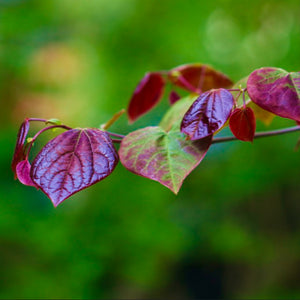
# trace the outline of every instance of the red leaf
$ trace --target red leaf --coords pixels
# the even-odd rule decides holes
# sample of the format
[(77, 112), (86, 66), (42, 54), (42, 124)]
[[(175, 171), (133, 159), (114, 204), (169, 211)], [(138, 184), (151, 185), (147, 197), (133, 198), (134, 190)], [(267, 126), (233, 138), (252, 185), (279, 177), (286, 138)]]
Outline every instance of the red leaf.
[(220, 89), (207, 91), (199, 96), (186, 113), (183, 118), (181, 125), (181, 131), (188, 135), (191, 140), (195, 140), (203, 138), (212, 134), (222, 127), (225, 123), (229, 117), (234, 103), (233, 97), (231, 93), (225, 89)]
[(193, 64), (187, 64), (179, 66), (169, 71), (169, 80), (177, 86), (189, 91), (193, 92), (197, 91), (202, 92), (215, 88), (226, 88), (230, 87), (233, 83), (226, 75), (220, 72), (213, 69), (212, 67), (198, 63)]
[(52, 201), (55, 207), (73, 194), (92, 185), (108, 176), (114, 169), (118, 161), (118, 156), (116, 151), (109, 136), (106, 132), (96, 129), (75, 129), (69, 130), (59, 135), (46, 144), (32, 163), (31, 173), (31, 177), (33, 181)]
[(236, 108), (231, 115), (229, 121), (229, 125), (232, 132), (237, 139), (244, 141), (251, 141), (252, 143), (254, 136), (256, 127), (255, 116), (253, 111), (250, 107), (246, 107), (244, 108)]
[(137, 86), (131, 99), (129, 105), (127, 112), (129, 117), (129, 122), (134, 122), (138, 118), (149, 111), (158, 103), (162, 96), (165, 84), (165, 81), (160, 73), (147, 73)]
[(21, 125), (19, 130), (18, 133), (16, 144), (13, 156), (13, 158), (11, 166), (16, 178), (17, 177), (16, 173), (16, 169), (17, 165), (20, 161), (24, 160), (26, 156), (24, 152), (24, 146), (29, 129), (29, 123), (28, 119), (25, 119), (25, 120)]
[(169, 101), (171, 105), (172, 105), (178, 101), (180, 98), (181, 100), (181, 96), (177, 93), (175, 91), (171, 91), (169, 95)]
[(18, 163), (16, 167), (16, 174), (19, 180), (22, 184), (30, 186), (37, 187), (30, 177), (30, 174), (31, 166), (28, 160), (27, 159)]
[(292, 119), (296, 121), (300, 121), (300, 72), (295, 72), (289, 73), (283, 69), (275, 68), (261, 68), (251, 73), (248, 79), (247, 86), (247, 90), (251, 100), (264, 109), (273, 113), (279, 116)]

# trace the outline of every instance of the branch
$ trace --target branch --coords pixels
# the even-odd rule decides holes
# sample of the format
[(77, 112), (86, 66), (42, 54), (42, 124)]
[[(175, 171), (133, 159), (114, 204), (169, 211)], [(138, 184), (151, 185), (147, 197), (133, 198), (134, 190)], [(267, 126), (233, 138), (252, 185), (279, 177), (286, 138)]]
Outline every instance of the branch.
[[(300, 131), (300, 126), (293, 126), (295, 127), (291, 127), (277, 130), (269, 131), (257, 132), (259, 133), (255, 134), (254, 139), (258, 138), (271, 136), (284, 134), (297, 131)], [(239, 140), (234, 136), (228, 136), (226, 137), (218, 137), (213, 139), (212, 141), (213, 145), (215, 143), (220, 143), (230, 141), (234, 141)]]

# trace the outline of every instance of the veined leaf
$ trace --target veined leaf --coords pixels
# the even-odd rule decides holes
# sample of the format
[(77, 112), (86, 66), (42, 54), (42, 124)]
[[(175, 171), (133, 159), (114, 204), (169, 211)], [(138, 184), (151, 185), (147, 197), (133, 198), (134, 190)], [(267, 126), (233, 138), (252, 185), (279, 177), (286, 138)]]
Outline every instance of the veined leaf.
[(69, 130), (59, 135), (47, 143), (33, 161), (31, 169), (31, 177), (33, 181), (52, 201), (55, 207), (73, 194), (92, 185), (108, 176), (114, 169), (118, 161), (118, 155), (109, 136), (106, 132), (96, 129), (89, 128), (87, 129), (75, 129)]
[(252, 109), (250, 107), (246, 107), (244, 108), (236, 108), (232, 113), (229, 120), (229, 125), (232, 132), (237, 139), (244, 141), (251, 141), (252, 143), (254, 136), (256, 127), (255, 116)]
[(176, 67), (169, 71), (169, 80), (175, 85), (184, 89), (192, 92), (199, 91), (204, 92), (211, 89), (216, 88), (226, 88), (230, 87), (233, 83), (226, 75), (214, 69), (210, 66), (199, 63), (193, 64), (187, 64)]
[(226, 122), (230, 115), (234, 102), (233, 96), (230, 92), (225, 89), (221, 89), (213, 90), (208, 91), (200, 95), (198, 99), (191, 106), (184, 116), (181, 125), (181, 131), (188, 135), (191, 140), (201, 139), (207, 136), (211, 135), (220, 129)]
[(282, 69), (276, 68), (262, 68), (256, 70), (250, 74), (247, 84), (247, 90), (252, 101), (262, 108), (279, 116), (292, 119), (296, 121), (300, 121), (300, 72), (294, 72), (290, 73)]
[(149, 111), (158, 103), (162, 96), (165, 84), (165, 81), (160, 73), (147, 73), (137, 86), (131, 99), (127, 111), (129, 118), (129, 122), (133, 122), (141, 116)]
[(122, 140), (119, 152), (121, 162), (128, 170), (136, 174), (159, 182), (177, 194), (181, 186), (183, 181), (189, 174), (201, 161), (204, 157), (211, 143), (211, 136), (201, 140), (196, 141), (186, 140), (185, 135), (178, 131), (173, 131), (165, 132), (161, 127), (147, 127), (130, 133)]

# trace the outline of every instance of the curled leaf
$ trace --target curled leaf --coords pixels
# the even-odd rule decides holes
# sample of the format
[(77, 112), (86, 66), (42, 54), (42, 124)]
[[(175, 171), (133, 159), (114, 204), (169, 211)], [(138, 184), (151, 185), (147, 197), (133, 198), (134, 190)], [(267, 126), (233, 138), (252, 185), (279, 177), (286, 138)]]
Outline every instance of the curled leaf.
[(13, 158), (11, 166), (16, 178), (17, 177), (16, 172), (16, 168), (18, 163), (26, 158), (24, 146), (26, 141), (26, 139), (29, 129), (29, 120), (27, 119), (25, 119), (23, 123), (22, 123), (18, 132), (17, 139), (13, 156)]
[(202, 92), (215, 88), (226, 88), (230, 87), (233, 83), (226, 75), (214, 69), (208, 65), (198, 63), (193, 64), (187, 64), (176, 67), (169, 71), (168, 77), (171, 82), (177, 86), (189, 91), (193, 92), (197, 91)]
[(30, 176), (31, 165), (30, 164), (28, 160), (27, 159), (22, 161), (21, 161), (17, 164), (16, 169), (16, 173), (17, 177), (22, 184), (30, 186), (36, 187), (35, 183), (32, 180)]
[(204, 93), (200, 95), (185, 114), (182, 121), (181, 126), (181, 131), (189, 136), (190, 139), (193, 140), (201, 139), (210, 135), (211, 135), (221, 128), (226, 122), (230, 115), (234, 102), (233, 96), (230, 92), (225, 89), (221, 89), (211, 90)]
[(129, 118), (129, 122), (133, 122), (138, 118), (149, 111), (158, 103), (162, 96), (165, 84), (165, 81), (160, 73), (147, 73), (137, 86), (130, 100), (129, 105), (127, 111)]
[(300, 72), (294, 72), (290, 73), (282, 69), (268, 67), (270, 68), (264, 68), (258, 69), (251, 73), (247, 83), (247, 90), (252, 101), (262, 108), (279, 116), (292, 119), (296, 121), (300, 121)]
[(186, 140), (185, 135), (178, 131), (172, 130), (166, 133), (161, 127), (147, 127), (130, 133), (122, 140), (119, 152), (121, 162), (127, 169), (136, 174), (153, 180), (158, 182), (165, 186), (177, 194), (184, 180), (188, 175), (201, 161), (204, 157), (211, 143), (211, 137), (197, 141)]
[(234, 136), (240, 140), (245, 141), (251, 141), (252, 143), (254, 136), (256, 127), (255, 116), (253, 111), (250, 107), (246, 107), (244, 108), (236, 108), (232, 113), (229, 120), (229, 126)]
[(75, 129), (69, 130), (57, 136), (46, 144), (33, 161), (31, 171), (31, 177), (33, 181), (52, 201), (55, 207), (73, 194), (92, 185), (108, 176), (114, 169), (118, 161), (118, 156), (116, 151), (109, 136), (106, 132), (96, 129), (89, 128), (87, 129)]

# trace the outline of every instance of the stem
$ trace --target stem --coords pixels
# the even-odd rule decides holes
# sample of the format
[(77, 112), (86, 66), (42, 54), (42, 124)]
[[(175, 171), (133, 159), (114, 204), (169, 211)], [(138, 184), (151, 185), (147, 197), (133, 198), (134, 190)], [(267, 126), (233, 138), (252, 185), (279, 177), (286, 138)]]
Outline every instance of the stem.
[(107, 129), (120, 118), (120, 116), (124, 114), (126, 111), (127, 110), (123, 109), (122, 110), (114, 114), (112, 118), (107, 122), (106, 123), (101, 125), (100, 127), (102, 130), (106, 130)]
[(123, 135), (111, 132), (107, 131), (106, 131), (109, 135), (123, 139), (125, 136), (126, 135)]
[(32, 121), (45, 122), (45, 123), (49, 120), (38, 118), (29, 118), (28, 121)]
[(27, 151), (26, 158), (28, 158), (28, 156), (33, 144), (38, 137), (39, 135), (48, 130), (55, 128), (62, 128), (68, 130), (73, 129), (65, 125), (51, 125), (53, 126), (49, 126), (44, 128), (40, 130), (35, 134), (31, 140), (28, 145), (29, 145)]
[(241, 91), (241, 89), (237, 89), (233, 88), (235, 89), (227, 89), (227, 91), (232, 92), (237, 92)]
[[(259, 133), (255, 134), (254, 138), (258, 138), (270, 136), (279, 135), (297, 131), (300, 131), (300, 126), (293, 126), (295, 127), (291, 127), (277, 130), (269, 131), (257, 132)], [(218, 143), (230, 141), (234, 141), (239, 140), (234, 136), (229, 136), (225, 137), (214, 138), (211, 143)]]

